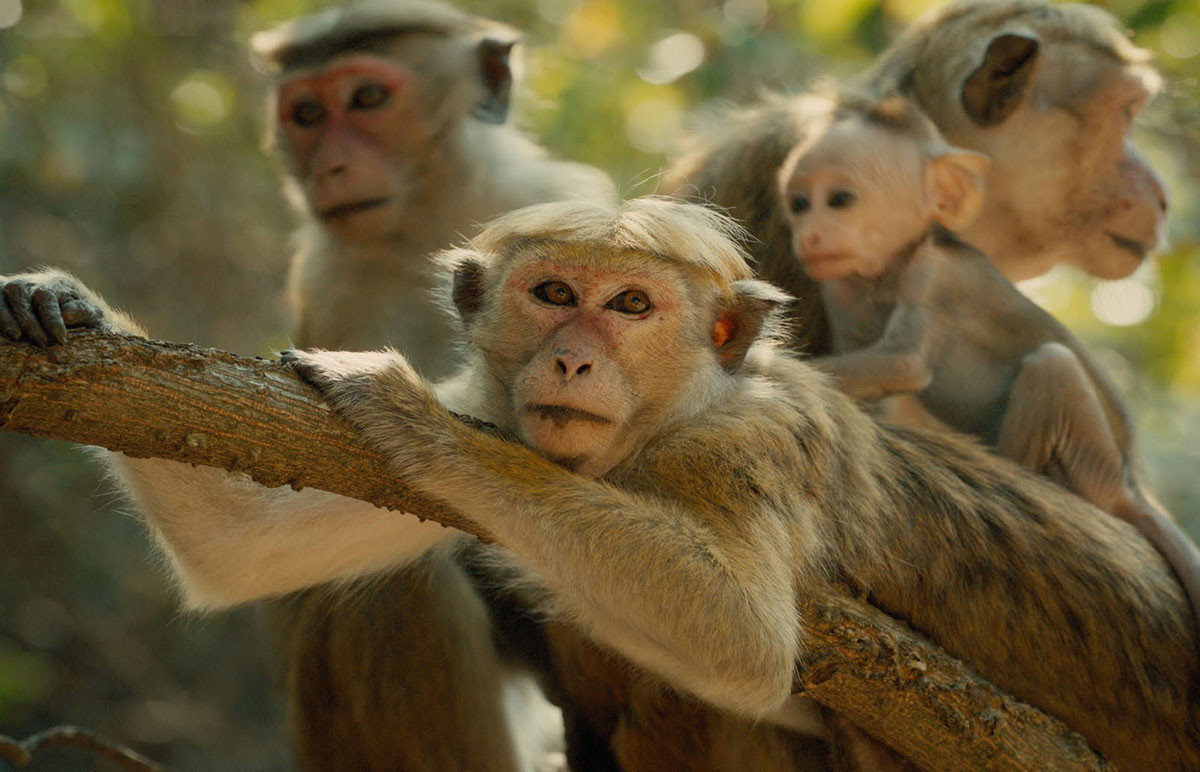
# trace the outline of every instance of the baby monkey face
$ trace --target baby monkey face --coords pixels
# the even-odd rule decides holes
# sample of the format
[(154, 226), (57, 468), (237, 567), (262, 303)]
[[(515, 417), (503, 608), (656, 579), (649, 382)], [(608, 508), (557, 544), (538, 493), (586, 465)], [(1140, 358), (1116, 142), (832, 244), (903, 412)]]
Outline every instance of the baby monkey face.
[(798, 148), (790, 172), (783, 181), (783, 203), (791, 225), (793, 251), (810, 278), (820, 281), (856, 276), (873, 277), (883, 272), (893, 256), (926, 231), (932, 219), (923, 172), (924, 158), (918, 145), (900, 134), (856, 121), (838, 121), (809, 144)]

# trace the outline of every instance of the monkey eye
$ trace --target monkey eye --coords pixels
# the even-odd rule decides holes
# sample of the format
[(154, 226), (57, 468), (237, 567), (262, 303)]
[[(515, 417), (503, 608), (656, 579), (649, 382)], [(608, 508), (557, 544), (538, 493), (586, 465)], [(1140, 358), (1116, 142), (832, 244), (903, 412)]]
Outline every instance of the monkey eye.
[(808, 211), (811, 207), (811, 202), (807, 196), (798, 194), (791, 197), (790, 207), (792, 214), (802, 214)]
[(349, 107), (353, 109), (369, 110), (383, 105), (388, 99), (391, 92), (386, 86), (378, 83), (368, 83), (358, 88), (353, 94)]
[(576, 306), (576, 295), (569, 285), (561, 281), (548, 281), (534, 287), (531, 292), (536, 298), (546, 303), (557, 306)]
[(652, 307), (649, 297), (641, 290), (627, 290), (620, 293), (607, 303), (604, 307), (624, 314), (637, 315), (647, 313)]
[(297, 102), (291, 109), (290, 117), (292, 122), (303, 128), (313, 127), (322, 121), (326, 114), (324, 106), (317, 99), (307, 99)]
[(828, 204), (831, 208), (838, 209), (843, 209), (851, 207), (856, 201), (856, 197), (853, 192), (846, 190), (839, 190), (832, 193), (829, 197)]

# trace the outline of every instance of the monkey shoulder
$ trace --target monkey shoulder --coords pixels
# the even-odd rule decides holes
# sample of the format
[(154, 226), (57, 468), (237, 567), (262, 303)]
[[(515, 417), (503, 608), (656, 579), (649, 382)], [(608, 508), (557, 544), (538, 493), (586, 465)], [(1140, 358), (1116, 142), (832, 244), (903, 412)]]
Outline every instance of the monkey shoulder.
[(479, 197), (486, 211), (474, 213), (479, 221), (528, 205), (574, 199), (597, 203), (613, 203), (616, 199), (616, 186), (604, 171), (586, 164), (553, 158), (545, 149), (511, 126), (491, 127), (474, 126), (476, 130), (488, 132), (494, 152), (480, 159), (482, 193)]
[(755, 363), (753, 352), (734, 392), (696, 419), (666, 427), (632, 460), (617, 469), (610, 479), (623, 487), (650, 493), (669, 491), (695, 509), (737, 519), (747, 512), (794, 512), (804, 510), (804, 499), (814, 496), (841, 463), (839, 436), (861, 437), (865, 443), (878, 428), (848, 399), (830, 385), (826, 376), (789, 353), (773, 351)]
[(929, 266), (936, 276), (927, 301), (933, 309), (957, 333), (951, 337), (959, 343), (957, 348), (972, 347), (996, 359), (1019, 359), (1024, 350), (1052, 339), (1068, 344), (1074, 338), (1065, 327), (1029, 298), (998, 270), (987, 255), (948, 233), (949, 238), (940, 242), (931, 252)]

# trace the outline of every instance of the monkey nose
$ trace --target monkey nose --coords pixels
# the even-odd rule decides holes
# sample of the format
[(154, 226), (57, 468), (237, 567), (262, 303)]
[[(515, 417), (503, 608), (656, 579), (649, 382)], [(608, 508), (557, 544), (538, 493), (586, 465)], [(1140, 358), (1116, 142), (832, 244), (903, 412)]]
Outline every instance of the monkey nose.
[(558, 372), (563, 378), (564, 382), (568, 382), (578, 376), (582, 376), (588, 373), (592, 367), (592, 363), (590, 358), (576, 356), (569, 353), (559, 353), (555, 358), (555, 365)]
[(347, 169), (347, 164), (340, 162), (333, 162), (318, 170), (318, 176), (324, 178), (331, 178), (338, 177), (345, 173)]

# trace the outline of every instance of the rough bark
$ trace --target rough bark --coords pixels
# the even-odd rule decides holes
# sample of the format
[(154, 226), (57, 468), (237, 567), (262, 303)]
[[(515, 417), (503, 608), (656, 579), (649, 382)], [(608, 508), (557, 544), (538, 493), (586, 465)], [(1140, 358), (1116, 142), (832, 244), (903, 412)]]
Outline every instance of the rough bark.
[[(278, 362), (178, 344), (93, 332), (73, 333), (70, 345), (45, 349), (0, 339), (0, 429), (104, 447), (139, 457), (159, 457), (243, 472), (265, 486), (313, 487), (410, 513), (487, 538), (487, 534), (456, 512), (418, 494), (388, 472), (382, 456), (364, 446), (349, 426), (329, 411), (315, 391)], [(1079, 736), (1060, 722), (1007, 695), (903, 625), (864, 603), (834, 589), (825, 596), (805, 600), (800, 610), (813, 637), (796, 688), (850, 719), (925, 768), (943, 770), (1093, 770), (1110, 768)]]

